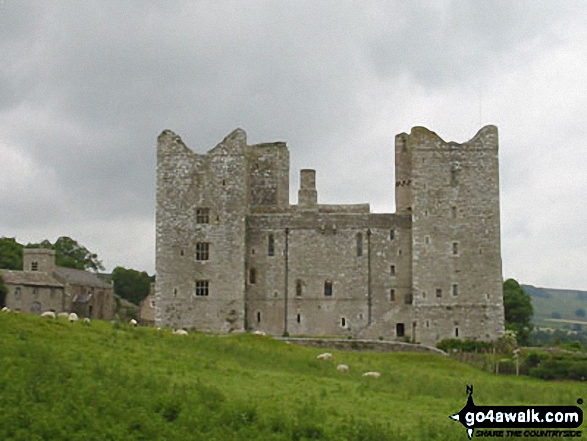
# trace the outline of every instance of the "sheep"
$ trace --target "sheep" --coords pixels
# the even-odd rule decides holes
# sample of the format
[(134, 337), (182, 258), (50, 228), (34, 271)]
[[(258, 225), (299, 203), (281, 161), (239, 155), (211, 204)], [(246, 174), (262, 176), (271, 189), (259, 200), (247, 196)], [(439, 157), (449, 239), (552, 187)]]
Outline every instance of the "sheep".
[(186, 330), (182, 329), (178, 329), (173, 332), (176, 335), (188, 335), (188, 332)]
[(266, 333), (263, 331), (258, 330), (254, 332), (254, 335), (262, 336), (266, 336)]
[(344, 364), (340, 364), (337, 366), (337, 370), (341, 372), (348, 372), (349, 370), (349, 366)]
[(63, 318), (68, 319), (69, 317), (69, 313), (65, 312), (61, 312), (57, 314), (58, 319), (59, 318)]
[(135, 319), (131, 319), (129, 323), (130, 326), (135, 327), (136, 327), (138, 323)]
[(361, 376), (365, 377), (369, 377), (378, 378), (382, 375), (378, 372), (370, 371), (372, 372), (366, 372)]
[(317, 356), (318, 361), (319, 360), (330, 360), (332, 358), (332, 354), (330, 353), (324, 353)]
[(42, 313), (41, 316), (42, 317), (54, 319), (56, 318), (55, 312), (51, 311), (46, 311)]
[(7, 307), (6, 306), (2, 308), (2, 312), (11, 312), (11, 310)]
[(72, 323), (78, 321), (78, 315), (75, 313), (70, 313), (68, 317), (69, 321)]
[(87, 326), (89, 326), (91, 322), (90, 318), (86, 317), (83, 320), (83, 324)]

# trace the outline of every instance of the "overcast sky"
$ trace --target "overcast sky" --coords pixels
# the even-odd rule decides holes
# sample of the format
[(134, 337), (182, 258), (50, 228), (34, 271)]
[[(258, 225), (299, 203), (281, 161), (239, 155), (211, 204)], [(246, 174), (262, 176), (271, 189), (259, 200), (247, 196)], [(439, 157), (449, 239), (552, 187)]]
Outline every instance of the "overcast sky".
[(290, 1), (73, 1), (0, 0), (0, 234), (27, 243), (68, 235), (98, 254), (109, 271), (119, 265), (154, 272), (155, 155), (156, 137), (164, 129), (174, 130), (195, 152), (205, 153), (238, 126), (247, 131), (249, 143), (287, 141), (291, 157), (291, 203), (296, 203), (299, 168), (316, 168), (320, 203), (371, 203), (373, 212), (394, 212), (394, 135), (423, 124), (447, 141), (465, 142), (487, 123), (499, 128), (503, 276), (539, 286), (587, 290), (587, 25), (587, 3), (580, 1)]

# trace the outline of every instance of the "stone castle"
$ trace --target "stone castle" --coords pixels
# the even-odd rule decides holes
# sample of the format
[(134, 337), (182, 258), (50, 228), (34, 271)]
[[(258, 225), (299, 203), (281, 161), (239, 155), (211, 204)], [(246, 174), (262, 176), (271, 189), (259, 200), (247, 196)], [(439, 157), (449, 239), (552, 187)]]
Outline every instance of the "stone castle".
[(157, 155), (156, 263), (156, 324), (215, 332), (260, 330), (273, 335), (338, 336), (393, 339), (432, 344), (446, 338), (493, 340), (504, 330), (500, 236), (498, 145), (497, 127), (485, 126), (467, 143), (444, 142), (439, 136), (423, 127), (414, 127), (410, 134), (402, 133), (395, 137), (395, 191), (396, 213), (371, 213), (369, 204), (347, 205), (318, 204), (315, 170), (302, 170), (297, 206), (289, 203), (289, 150), (284, 142), (248, 145), (245, 131), (237, 129), (204, 155), (192, 152), (173, 131), (164, 130), (158, 138)]

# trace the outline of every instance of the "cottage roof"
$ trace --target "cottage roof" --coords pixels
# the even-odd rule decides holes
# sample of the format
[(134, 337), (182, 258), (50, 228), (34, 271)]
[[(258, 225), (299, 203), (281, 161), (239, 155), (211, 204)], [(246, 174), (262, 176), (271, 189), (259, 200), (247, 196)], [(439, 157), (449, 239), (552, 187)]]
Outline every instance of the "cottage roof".
[(87, 271), (68, 268), (62, 267), (56, 267), (55, 272), (57, 276), (64, 279), (67, 283), (77, 285), (81, 285), (94, 287), (101, 288), (109, 288), (111, 285), (102, 280), (97, 274)]
[(43, 286), (64, 288), (64, 285), (46, 272), (33, 271), (0, 270), (0, 275), (6, 284), (32, 286)]

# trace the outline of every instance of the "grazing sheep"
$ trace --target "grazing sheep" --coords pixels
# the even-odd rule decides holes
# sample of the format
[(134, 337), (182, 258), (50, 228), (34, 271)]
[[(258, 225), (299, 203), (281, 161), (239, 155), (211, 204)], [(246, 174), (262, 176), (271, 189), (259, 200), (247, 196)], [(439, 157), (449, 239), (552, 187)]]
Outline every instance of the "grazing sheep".
[(330, 353), (324, 353), (317, 356), (318, 361), (319, 360), (330, 360), (332, 358), (332, 354)]
[(361, 376), (365, 377), (369, 377), (378, 378), (382, 375), (378, 372), (373, 372), (373, 371), (371, 372), (366, 372)]
[(83, 319), (83, 323), (86, 325), (89, 325), (91, 322), (90, 318), (86, 317)]
[(131, 325), (129, 326), (136, 327), (138, 323), (135, 319), (131, 319), (129, 323)]
[(188, 332), (186, 330), (182, 329), (178, 329), (173, 332), (176, 335), (188, 335)]
[(337, 370), (341, 372), (348, 372), (349, 370), (349, 369), (348, 365), (343, 364), (339, 364), (337, 367)]
[(58, 319), (59, 318), (63, 318), (68, 319), (69, 317), (69, 313), (65, 312), (61, 312), (57, 314)]
[(54, 319), (56, 318), (55, 312), (51, 311), (46, 311), (42, 313), (41, 316), (42, 317)]
[(75, 313), (70, 313), (68, 317), (69, 321), (73, 323), (74, 322), (78, 321), (78, 315)]
[(258, 330), (254, 332), (254, 335), (263, 336), (264, 336), (267, 334), (263, 331)]
[(7, 307), (6, 306), (2, 308), (2, 312), (11, 312), (11, 310)]

